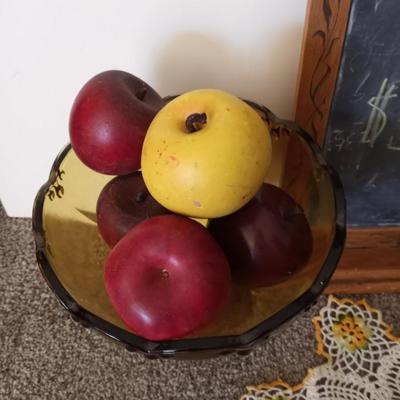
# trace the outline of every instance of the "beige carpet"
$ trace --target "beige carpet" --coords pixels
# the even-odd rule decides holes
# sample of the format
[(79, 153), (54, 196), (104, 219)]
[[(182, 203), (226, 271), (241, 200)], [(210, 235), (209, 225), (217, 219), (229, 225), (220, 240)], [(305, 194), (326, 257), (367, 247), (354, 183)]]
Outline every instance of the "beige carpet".
[[(129, 353), (104, 337), (73, 322), (46, 285), (37, 267), (31, 230), (31, 221), (27, 219), (11, 219), (6, 216), (0, 206), (0, 399), (150, 399), (238, 399), (245, 391), (246, 385), (266, 382), (281, 378), (293, 384), (301, 380), (309, 368), (325, 361), (313, 354), (315, 343), (311, 318), (327, 300), (323, 296), (317, 305), (294, 321), (282, 332), (245, 357), (230, 355), (216, 359), (200, 361), (148, 360), (138, 354)], [(382, 310), (386, 322), (396, 324), (398, 334), (400, 325), (400, 295), (366, 296), (370, 304)]]

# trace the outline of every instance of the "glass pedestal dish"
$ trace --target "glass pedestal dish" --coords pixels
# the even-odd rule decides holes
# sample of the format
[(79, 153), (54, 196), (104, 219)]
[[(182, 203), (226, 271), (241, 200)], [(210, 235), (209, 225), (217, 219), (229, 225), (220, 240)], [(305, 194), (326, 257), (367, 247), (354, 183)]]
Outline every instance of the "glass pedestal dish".
[(186, 358), (193, 359), (211, 357), (232, 352), (248, 354), (254, 346), (268, 338), (292, 318), (312, 305), (327, 285), (343, 251), (345, 240), (345, 199), (342, 185), (335, 171), (328, 166), (319, 147), (310, 136), (293, 122), (281, 120), (266, 108), (249, 101), (250, 105), (258, 111), (270, 128), (273, 145), (273, 159), (266, 181), (280, 187), (293, 197), (302, 207), (310, 225), (313, 237), (313, 251), (307, 264), (299, 271), (283, 282), (274, 286), (250, 289), (240, 285), (234, 285), (232, 300), (226, 312), (214, 323), (184, 339), (156, 342), (147, 340), (128, 330), (111, 305), (103, 283), (103, 265), (109, 249), (98, 233), (96, 222), (96, 201), (101, 190), (112, 177), (94, 172), (81, 163), (69, 145), (64, 148), (55, 160), (49, 179), (38, 192), (33, 209), (33, 226), (38, 264), (45, 279), (61, 303), (76, 321), (99, 331), (123, 345), (130, 351), (140, 351), (150, 358)]

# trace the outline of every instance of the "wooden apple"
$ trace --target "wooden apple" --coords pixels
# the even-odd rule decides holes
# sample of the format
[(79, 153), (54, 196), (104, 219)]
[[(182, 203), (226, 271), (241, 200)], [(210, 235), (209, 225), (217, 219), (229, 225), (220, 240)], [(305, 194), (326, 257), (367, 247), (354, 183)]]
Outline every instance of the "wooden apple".
[(81, 161), (95, 171), (106, 174), (117, 175), (127, 174), (139, 169), (143, 142), (147, 129), (157, 112), (164, 104), (162, 98), (147, 84), (135, 76), (123, 71), (112, 70), (100, 73), (88, 81), (80, 91), (75, 100), (70, 115), (70, 138), (73, 149)]
[(191, 219), (175, 215), (163, 215), (148, 219), (137, 225), (124, 236), (111, 251), (106, 261), (104, 275), (106, 288), (114, 308), (129, 328), (137, 334), (151, 340), (164, 340), (182, 337), (208, 324), (216, 318), (228, 302), (231, 288), (231, 278), (229, 265), (221, 249), (206, 228)]
[(150, 126), (144, 142), (142, 154), (142, 171), (144, 180), (151, 194), (160, 204), (177, 213), (194, 217), (213, 218), (229, 214), (240, 208), (252, 198), (262, 184), (271, 160), (271, 141), (268, 127), (257, 112), (239, 98), (218, 90), (196, 90), (182, 95), (169, 102), (155, 117)]
[(143, 181), (141, 172), (138, 171), (128, 175), (117, 176), (105, 185), (101, 192), (97, 201), (96, 213), (98, 229), (102, 237), (107, 244), (112, 247), (133, 227), (145, 219), (158, 215), (166, 214), (170, 212), (154, 200), (148, 191)]
[(241, 209), (231, 215), (210, 221), (209, 229), (224, 251), (232, 268), (234, 280), (239, 283), (248, 284), (252, 286), (268, 286), (284, 281), (306, 264), (312, 250), (312, 235), (309, 225), (301, 207), (287, 194), (282, 190), (272, 185), (264, 183), (253, 199)]

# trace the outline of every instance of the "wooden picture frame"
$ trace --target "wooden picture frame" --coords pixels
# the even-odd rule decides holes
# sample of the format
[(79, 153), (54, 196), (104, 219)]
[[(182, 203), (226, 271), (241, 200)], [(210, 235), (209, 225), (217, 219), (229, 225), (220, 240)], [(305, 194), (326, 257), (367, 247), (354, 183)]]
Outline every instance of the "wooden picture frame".
[[(297, 123), (314, 136), (319, 144), (323, 145), (338, 73), (341, 62), (343, 46), (345, 41), (346, 30), (351, 8), (352, 0), (308, 0), (307, 14), (304, 32), (295, 108), (295, 119)], [(347, 243), (343, 256), (327, 290), (328, 293), (363, 293), (400, 292), (400, 227), (370, 227), (366, 228), (348, 228)]]

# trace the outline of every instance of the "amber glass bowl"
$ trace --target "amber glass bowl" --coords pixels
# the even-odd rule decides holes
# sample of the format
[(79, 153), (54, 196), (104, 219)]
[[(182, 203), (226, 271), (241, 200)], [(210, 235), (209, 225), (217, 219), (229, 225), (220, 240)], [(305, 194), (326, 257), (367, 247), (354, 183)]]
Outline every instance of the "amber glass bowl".
[(33, 208), (33, 229), (36, 245), (37, 258), (42, 274), (61, 303), (76, 321), (101, 332), (125, 346), (129, 351), (140, 351), (149, 357), (202, 358), (235, 352), (246, 354), (257, 344), (265, 340), (288, 321), (313, 304), (326, 286), (337, 265), (345, 244), (345, 199), (342, 185), (336, 173), (326, 162), (319, 147), (310, 136), (294, 123), (278, 119), (265, 107), (246, 101), (258, 111), (270, 128), (273, 140), (273, 160), (266, 181), (280, 187), (293, 197), (303, 208), (310, 224), (313, 236), (313, 252), (306, 266), (283, 283), (274, 286), (252, 289), (239, 285), (234, 286), (231, 304), (224, 314), (214, 323), (184, 339), (156, 342), (144, 339), (128, 329), (111, 306), (103, 282), (103, 265), (109, 250), (99, 235), (96, 223), (96, 202), (101, 189), (113, 177), (96, 173), (83, 165), (76, 156), (70, 145), (66, 146), (56, 158), (48, 180), (38, 192)]

